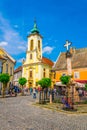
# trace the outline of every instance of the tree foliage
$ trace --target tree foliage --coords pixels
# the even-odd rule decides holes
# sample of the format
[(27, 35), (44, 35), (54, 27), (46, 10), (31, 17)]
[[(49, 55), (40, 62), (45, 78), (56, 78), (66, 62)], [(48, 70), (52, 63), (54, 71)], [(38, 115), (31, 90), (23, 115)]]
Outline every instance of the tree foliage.
[(61, 76), (60, 79), (63, 85), (64, 84), (66, 85), (70, 82), (71, 76)]
[(22, 86), (26, 84), (27, 80), (26, 78), (22, 77), (21, 79), (20, 77), (18, 81), (21, 86), (22, 84)]
[(0, 82), (4, 83), (2, 84), (7, 84), (9, 82), (10, 78), (9, 74), (3, 73), (1, 74), (0, 75)]
[(3, 97), (5, 97), (5, 90), (7, 86), (8, 81), (9, 83), (10, 78), (9, 74), (5, 73), (1, 73), (3, 74), (0, 74), (0, 82), (4, 83), (3, 84), (2, 93)]
[(87, 84), (85, 84), (85, 89), (87, 92)]
[(47, 87), (51, 86), (51, 79), (49, 78), (42, 78), (42, 79), (38, 81), (38, 84), (44, 89), (45, 88), (49, 88)]

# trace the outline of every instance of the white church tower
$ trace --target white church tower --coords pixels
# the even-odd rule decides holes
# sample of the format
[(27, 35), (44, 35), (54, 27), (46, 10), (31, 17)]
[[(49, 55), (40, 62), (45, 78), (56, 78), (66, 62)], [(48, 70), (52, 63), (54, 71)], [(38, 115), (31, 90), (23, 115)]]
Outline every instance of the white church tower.
[(26, 60), (28, 60), (25, 62), (30, 63), (36, 63), (41, 61), (42, 57), (42, 37), (39, 33), (39, 30), (37, 29), (36, 20), (34, 23), (34, 27), (31, 31), (31, 33), (28, 37), (28, 47)]

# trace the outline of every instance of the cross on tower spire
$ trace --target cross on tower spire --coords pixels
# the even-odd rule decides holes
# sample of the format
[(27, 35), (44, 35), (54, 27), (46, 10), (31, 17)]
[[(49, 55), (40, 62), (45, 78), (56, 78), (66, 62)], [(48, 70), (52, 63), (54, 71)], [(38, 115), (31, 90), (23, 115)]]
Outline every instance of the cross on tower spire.
[(69, 50), (69, 46), (71, 45), (71, 41), (70, 43), (67, 39), (66, 42), (64, 45), (64, 48), (65, 46), (68, 52)]
[(34, 22), (34, 26), (32, 30), (31, 31), (32, 34), (38, 33), (39, 35), (39, 31), (37, 27), (36, 20), (35, 18)]
[(36, 19), (35, 17), (34, 22), (34, 28), (37, 28)]

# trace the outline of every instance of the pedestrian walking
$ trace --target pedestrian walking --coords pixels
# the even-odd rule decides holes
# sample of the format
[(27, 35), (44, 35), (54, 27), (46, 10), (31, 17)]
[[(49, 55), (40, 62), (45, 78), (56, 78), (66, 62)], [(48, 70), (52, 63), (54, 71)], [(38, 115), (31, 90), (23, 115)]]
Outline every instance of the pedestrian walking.
[(33, 92), (33, 98), (36, 98), (36, 89), (34, 87)]
[(32, 95), (33, 90), (31, 86), (29, 90), (30, 91), (30, 95)]

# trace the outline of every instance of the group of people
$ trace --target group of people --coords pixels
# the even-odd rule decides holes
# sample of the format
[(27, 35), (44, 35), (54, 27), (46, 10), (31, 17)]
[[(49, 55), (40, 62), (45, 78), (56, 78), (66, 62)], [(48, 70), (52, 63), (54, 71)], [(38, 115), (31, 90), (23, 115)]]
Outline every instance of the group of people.
[(39, 90), (35, 88), (30, 87), (29, 92), (30, 90), (30, 95), (33, 95), (33, 98), (36, 98), (37, 95)]
[(36, 97), (38, 93), (39, 90), (40, 92), (41, 88), (38, 88), (38, 89), (34, 87), (35, 88), (31, 87), (29, 88), (25, 86), (24, 85), (23, 89), (21, 89), (16, 85), (10, 82), (9, 85), (9, 89), (8, 94), (10, 94), (12, 96), (13, 95), (17, 96), (17, 93), (22, 92), (23, 92), (23, 95), (27, 96), (28, 95), (32, 95), (34, 99), (35, 97), (36, 99)]
[(16, 97), (18, 92), (19, 93), (20, 90), (19, 90), (18, 86), (13, 84), (10, 82), (9, 86), (9, 90), (8, 95), (9, 93), (12, 97), (13, 93)]

